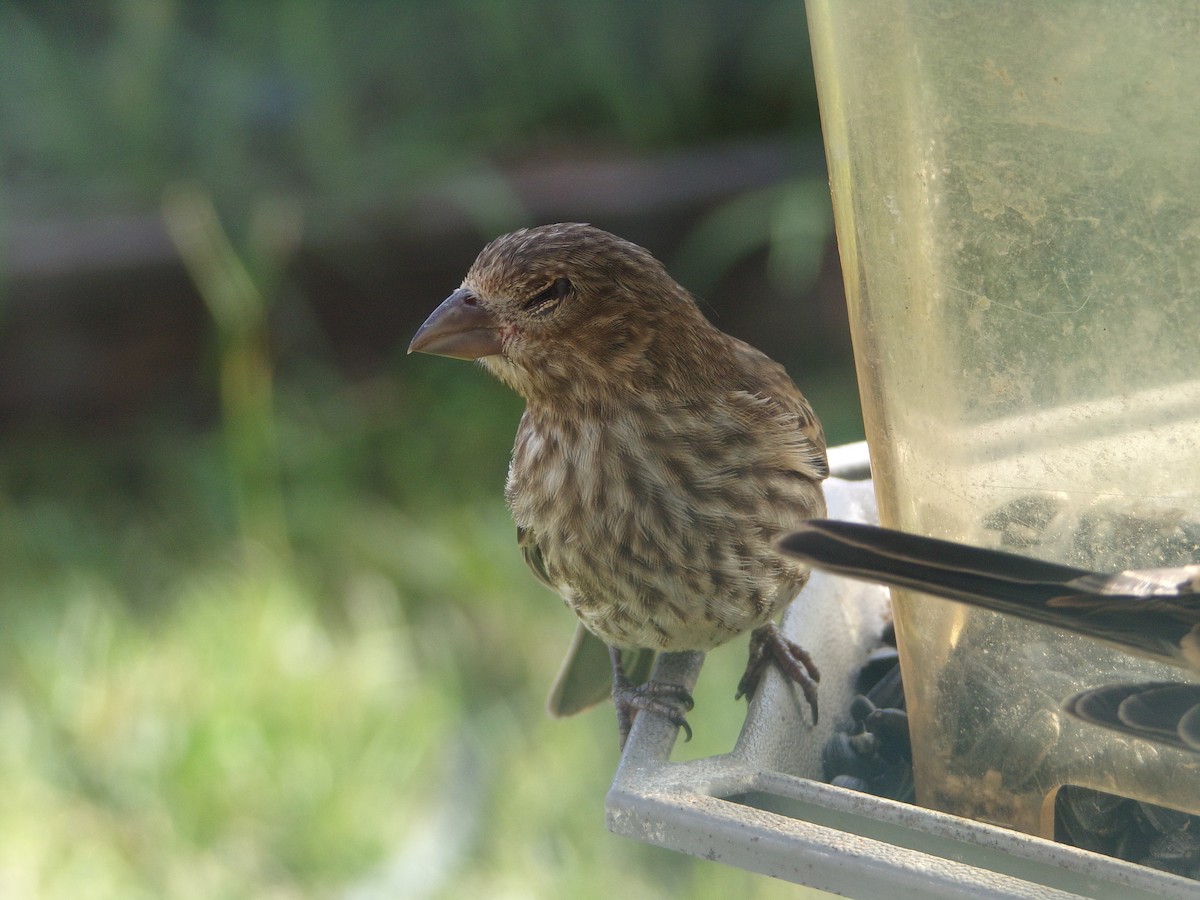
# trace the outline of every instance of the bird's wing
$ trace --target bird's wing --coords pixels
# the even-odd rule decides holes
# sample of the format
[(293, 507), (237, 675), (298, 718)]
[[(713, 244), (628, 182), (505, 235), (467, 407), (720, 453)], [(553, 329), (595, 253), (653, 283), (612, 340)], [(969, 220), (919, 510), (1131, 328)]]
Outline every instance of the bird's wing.
[[(550, 716), (557, 718), (566, 717), (585, 710), (611, 697), (612, 677), (611, 662), (607, 645), (585, 628), (582, 624), (578, 624), (565, 658), (552, 686), (547, 702), (547, 710)], [(627, 677), (636, 685), (648, 680), (657, 654), (652, 649), (622, 650), (622, 658)]]
[(542, 552), (532, 529), (517, 525), (517, 539), (524, 561), (540, 582), (554, 590), (558, 590), (556, 586), (551, 580), (546, 568)]
[(800, 472), (817, 480), (827, 478), (829, 471), (826, 449), (826, 439), (820, 422), (807, 400), (796, 386), (784, 367), (747, 343), (727, 335), (737, 367), (741, 375), (740, 389), (772, 405), (784, 416), (793, 417), (802, 436), (798, 446)]

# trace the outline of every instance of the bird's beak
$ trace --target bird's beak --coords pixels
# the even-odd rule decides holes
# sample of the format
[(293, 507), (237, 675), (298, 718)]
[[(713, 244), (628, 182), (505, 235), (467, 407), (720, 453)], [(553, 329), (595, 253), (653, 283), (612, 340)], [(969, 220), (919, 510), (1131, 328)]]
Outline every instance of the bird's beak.
[(460, 288), (447, 297), (434, 311), (416, 333), (409, 346), (408, 353), (419, 352), (466, 360), (476, 359), (501, 353), (502, 349), (499, 328), (492, 314), (479, 305), (475, 295), (466, 288)]

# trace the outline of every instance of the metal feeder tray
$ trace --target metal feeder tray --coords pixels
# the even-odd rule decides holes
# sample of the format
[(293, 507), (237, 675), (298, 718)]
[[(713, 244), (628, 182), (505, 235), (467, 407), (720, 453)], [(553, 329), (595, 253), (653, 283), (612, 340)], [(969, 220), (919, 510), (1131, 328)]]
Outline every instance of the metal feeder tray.
[[(804, 703), (776, 671), (769, 669), (749, 710), (736, 746), (728, 754), (678, 763), (668, 761), (678, 730), (660, 716), (638, 715), (606, 800), (607, 824), (612, 833), (846, 896), (1016, 898), (1197, 898), (1200, 886), (1194, 881), (1002, 828), (822, 783), (821, 748), (839, 725), (844, 727), (857, 670), (877, 639), (889, 608), (887, 589), (815, 572), (799, 600), (791, 605), (782, 622), (785, 633), (820, 652), (822, 709), (831, 711), (813, 728)], [(830, 518), (877, 522), (866, 443), (832, 448), (826, 492)], [(658, 679), (694, 687), (703, 659), (702, 653), (661, 654), (654, 675)]]

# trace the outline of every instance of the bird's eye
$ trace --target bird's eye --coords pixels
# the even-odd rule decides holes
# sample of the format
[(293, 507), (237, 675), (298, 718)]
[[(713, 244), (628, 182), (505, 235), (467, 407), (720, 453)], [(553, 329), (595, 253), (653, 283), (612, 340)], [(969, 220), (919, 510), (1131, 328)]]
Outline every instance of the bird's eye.
[(571, 282), (564, 276), (560, 276), (544, 289), (531, 297), (522, 304), (523, 309), (536, 315), (543, 315), (551, 311), (558, 306), (571, 290)]

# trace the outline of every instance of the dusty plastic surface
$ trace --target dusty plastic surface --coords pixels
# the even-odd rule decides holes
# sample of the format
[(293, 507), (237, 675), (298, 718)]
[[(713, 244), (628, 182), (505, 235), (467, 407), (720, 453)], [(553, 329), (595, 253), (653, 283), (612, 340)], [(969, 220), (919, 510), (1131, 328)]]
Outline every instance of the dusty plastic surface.
[[(878, 635), (887, 606), (886, 589), (817, 573), (783, 618), (783, 631), (813, 652), (822, 670), (820, 727), (810, 726), (807, 708), (795, 689), (770, 670), (750, 707), (739, 741), (729, 754), (677, 763), (668, 761), (678, 730), (660, 716), (638, 715), (606, 803), (609, 829), (638, 840), (852, 897), (929, 898), (1196, 897), (1197, 883), (1003, 829), (821, 783), (820, 747), (837, 726), (845, 726), (854, 676)], [(859, 444), (830, 451), (835, 476), (826, 487), (831, 517), (874, 522), (874, 500), (870, 482), (843, 479), (866, 476), (866, 446)], [(703, 661), (698, 653), (661, 655), (654, 677), (692, 687)], [(702, 727), (703, 709), (692, 712), (693, 723)]]
[[(1200, 205), (1200, 7), (1193, 2), (1105, 3), (808, 0), (808, 10), (838, 233), (881, 519), (886, 525), (1101, 570), (1170, 565), (1200, 560)], [(1069, 782), (1200, 814), (1200, 757), (1111, 735), (1062, 716), (1061, 700), (1082, 688), (1127, 680), (1190, 680), (1185, 672), (1129, 659), (1089, 641), (965, 607), (900, 593), (896, 609), (915, 750), (918, 799), (924, 805), (1049, 836), (1053, 794)]]

